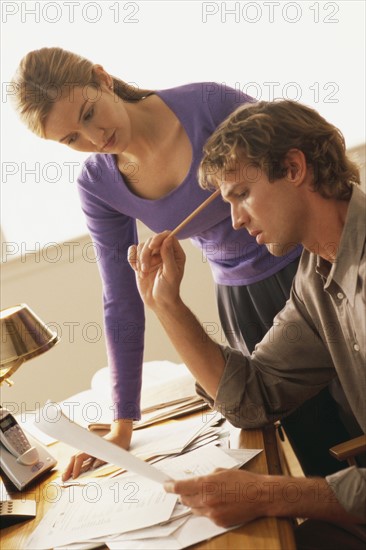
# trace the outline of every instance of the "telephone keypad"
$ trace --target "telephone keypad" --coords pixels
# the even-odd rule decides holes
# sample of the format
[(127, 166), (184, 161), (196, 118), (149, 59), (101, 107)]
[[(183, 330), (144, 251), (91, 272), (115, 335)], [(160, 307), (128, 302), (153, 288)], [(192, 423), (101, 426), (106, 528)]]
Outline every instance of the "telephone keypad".
[(28, 440), (21, 429), (17, 425), (10, 428), (6, 431), (6, 435), (11, 445), (15, 448), (17, 452), (21, 455), (28, 450), (31, 446)]

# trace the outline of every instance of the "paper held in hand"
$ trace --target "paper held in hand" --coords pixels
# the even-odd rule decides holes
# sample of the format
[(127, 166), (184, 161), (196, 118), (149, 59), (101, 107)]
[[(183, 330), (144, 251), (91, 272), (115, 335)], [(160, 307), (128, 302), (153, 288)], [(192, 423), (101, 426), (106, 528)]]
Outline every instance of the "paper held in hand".
[(171, 478), (166, 474), (160, 471), (118, 446), (97, 435), (92, 433), (73, 422), (62, 413), (59, 408), (55, 408), (57, 415), (56, 420), (48, 420), (50, 413), (50, 408), (48, 405), (46, 414), (41, 414), (41, 419), (37, 427), (46, 433), (46, 434), (100, 459), (145, 477), (158, 483), (162, 483)]

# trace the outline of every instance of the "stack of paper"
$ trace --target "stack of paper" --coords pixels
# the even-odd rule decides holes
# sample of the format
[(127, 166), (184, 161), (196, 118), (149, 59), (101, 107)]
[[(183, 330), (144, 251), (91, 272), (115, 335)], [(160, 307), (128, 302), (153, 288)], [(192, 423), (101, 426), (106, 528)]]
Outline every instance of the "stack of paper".
[(148, 530), (141, 531), (136, 534), (132, 532), (106, 540), (105, 543), (110, 550), (180, 550), (222, 534), (229, 530), (225, 528), (215, 525), (212, 521), (204, 517), (189, 516), (181, 525), (175, 524), (171, 524), (171, 530), (170, 534), (167, 533), (163, 536), (156, 531)]
[(45, 516), (27, 542), (27, 548), (34, 550), (41, 548), (48, 549), (76, 542), (85, 542), (98, 538), (104, 540), (110, 536), (153, 526), (170, 519), (176, 503), (176, 496), (165, 493), (162, 487), (145, 478), (142, 486), (141, 478), (132, 478), (120, 479), (91, 481), (81, 486), (72, 486), (62, 491), (60, 497)]
[[(54, 419), (51, 405), (47, 404), (47, 414), (41, 414), (37, 426), (48, 436), (61, 441), (109, 463), (105, 468), (90, 471), (76, 479), (60, 484), (61, 498), (54, 504), (28, 540), (28, 549), (89, 550), (105, 543), (111, 550), (155, 549), (178, 550), (223, 533), (226, 529), (218, 527), (207, 518), (194, 517), (188, 509), (178, 502), (176, 495), (166, 494), (161, 485), (166, 480), (210, 474), (216, 468), (233, 468), (241, 466), (261, 450), (244, 450), (233, 453), (227, 448), (228, 430), (220, 414), (208, 409), (195, 392), (195, 381), (184, 365), (177, 365), (166, 361), (146, 363), (144, 369), (142, 400), (143, 418), (135, 427), (130, 453), (122, 449), (87, 429), (92, 424), (109, 429), (113, 413), (109, 398), (108, 369), (103, 369), (94, 376), (91, 389), (74, 396), (60, 404), (54, 403)], [(202, 414), (186, 417), (187, 412), (202, 410)], [(157, 423), (163, 419), (170, 419), (166, 422)], [(109, 475), (108, 479), (100, 478)]]
[[(39, 524), (27, 542), (27, 549), (70, 548), (81, 549), (93, 548), (104, 543), (111, 549), (126, 549), (130, 550), (134, 548), (179, 549), (225, 532), (225, 528), (220, 528), (206, 518), (196, 518), (191, 515), (189, 509), (178, 503), (176, 495), (166, 494), (161, 485), (167, 479), (179, 479), (208, 474), (218, 467), (235, 468), (243, 463), (242, 457), (232, 457), (218, 448), (205, 446), (182, 456), (162, 460), (155, 466), (147, 464), (135, 456), (72, 422), (62, 414), (56, 421), (46, 420), (44, 415), (39, 427), (49, 435), (74, 446), (76, 442), (81, 450), (129, 470), (128, 474), (106, 480), (95, 479), (77, 480), (66, 489), (61, 489), (61, 496)], [(260, 451), (247, 452), (248, 460)]]
[[(152, 426), (134, 433), (130, 449), (130, 453), (144, 461), (154, 463), (168, 457), (184, 454), (206, 445), (219, 445), (224, 448), (228, 446), (229, 433), (225, 420), (218, 412), (210, 412), (209, 414), (197, 415)], [(122, 470), (111, 463), (100, 467), (92, 473), (95, 477), (100, 477), (118, 473)], [(49, 407), (47, 416), (51, 419), (61, 415), (61, 409), (55, 403), (54, 414)], [(74, 447), (79, 448), (79, 441), (75, 440)], [(59, 439), (65, 441), (63, 433)], [(98, 458), (103, 459), (103, 457), (97, 455)], [(90, 475), (86, 472), (86, 476)]]
[(134, 455), (146, 461), (154, 460), (160, 457), (173, 456), (173, 455), (186, 453), (205, 445), (218, 443), (218, 441), (228, 437), (229, 433), (226, 428), (222, 426), (223, 420), (218, 412), (209, 416), (204, 416), (198, 415), (182, 420), (165, 423), (153, 426), (145, 430), (141, 430), (134, 434), (133, 440), (130, 450)]
[[(151, 361), (143, 364), (143, 388), (141, 402), (142, 419), (134, 424), (134, 431), (168, 419), (177, 418), (194, 412), (207, 410), (208, 406), (206, 402), (195, 393), (195, 381), (184, 364), (177, 364), (166, 361)], [(97, 390), (99, 396), (108, 402), (109, 382), (109, 371), (107, 367), (94, 375), (91, 386), (92, 392)], [(104, 409), (109, 409), (108, 415), (103, 414), (104, 419), (100, 419), (96, 422), (89, 422), (88, 427), (92, 430), (108, 430), (112, 419), (112, 409), (110, 405)]]

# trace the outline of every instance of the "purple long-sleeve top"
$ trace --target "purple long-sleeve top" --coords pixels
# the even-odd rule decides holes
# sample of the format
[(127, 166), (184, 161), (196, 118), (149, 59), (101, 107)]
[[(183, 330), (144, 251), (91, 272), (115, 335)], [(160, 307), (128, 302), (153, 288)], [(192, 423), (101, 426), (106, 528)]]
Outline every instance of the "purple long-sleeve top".
[[(145, 321), (143, 304), (139, 295), (134, 274), (127, 261), (127, 251), (129, 246), (138, 242), (136, 219), (140, 220), (155, 233), (174, 228), (211, 194), (200, 188), (196, 179), (204, 143), (217, 127), (236, 107), (252, 99), (240, 92), (224, 85), (209, 82), (192, 84), (155, 92), (175, 114), (183, 126), (191, 143), (193, 156), (190, 170), (183, 182), (175, 189), (160, 199), (152, 200), (136, 196), (128, 187), (118, 169), (114, 155), (106, 154), (94, 154), (87, 159), (78, 180), (82, 207), (87, 219), (87, 224), (97, 251), (98, 263), (103, 285), (104, 321), (109, 365), (111, 370), (112, 397), (115, 408), (115, 418), (140, 418), (140, 403)], [(229, 206), (218, 197), (186, 226), (177, 236), (181, 239), (190, 238), (194, 244), (202, 249), (203, 256), (209, 263), (216, 283), (224, 285), (245, 285), (257, 282), (274, 274), (296, 258), (301, 252), (300, 247), (283, 257), (272, 256), (265, 246), (259, 246), (246, 230), (235, 231), (232, 227)]]

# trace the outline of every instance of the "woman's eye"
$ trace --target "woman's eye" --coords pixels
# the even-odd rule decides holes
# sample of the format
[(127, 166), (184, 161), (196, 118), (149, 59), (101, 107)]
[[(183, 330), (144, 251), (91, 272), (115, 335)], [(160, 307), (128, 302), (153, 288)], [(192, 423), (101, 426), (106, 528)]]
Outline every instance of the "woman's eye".
[(78, 136), (74, 135), (70, 137), (67, 143), (69, 145), (73, 144), (76, 141), (77, 137)]
[(89, 120), (93, 115), (94, 111), (94, 107), (93, 107), (85, 114), (84, 119), (85, 121)]

